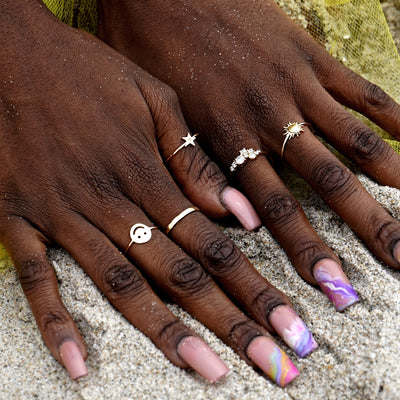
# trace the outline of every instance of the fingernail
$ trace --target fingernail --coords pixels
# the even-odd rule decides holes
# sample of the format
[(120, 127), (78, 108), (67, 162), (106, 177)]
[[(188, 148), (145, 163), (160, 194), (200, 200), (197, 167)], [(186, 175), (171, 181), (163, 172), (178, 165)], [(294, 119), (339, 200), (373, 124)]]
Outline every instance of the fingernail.
[(178, 354), (186, 363), (203, 377), (212, 383), (216, 382), (228, 373), (229, 369), (217, 355), (199, 338), (192, 336), (183, 338), (178, 346)]
[(359, 299), (355, 291), (338, 263), (329, 259), (325, 259), (318, 261), (314, 268), (314, 276), (321, 288), (338, 311), (342, 311), (348, 307), (358, 302)]
[(276, 345), (272, 339), (264, 336), (258, 336), (250, 343), (247, 349), (247, 356), (264, 372), (274, 381), (280, 386), (283, 387), (296, 378), (299, 374), (299, 372), (286, 354)]
[(249, 201), (242, 193), (237, 190), (233, 188), (228, 186), (223, 191), (221, 195), (221, 201), (225, 208), (229, 210), (237, 218), (244, 228), (248, 230), (252, 230), (260, 226), (262, 223), (260, 219), (255, 210)]
[(305, 324), (295, 312), (289, 306), (278, 306), (269, 314), (269, 321), (271, 325), (288, 346), (294, 350), (299, 357), (304, 357), (319, 347), (311, 333)]
[(395, 246), (393, 250), (393, 255), (396, 261), (400, 264), (400, 240)]
[(71, 377), (71, 378), (75, 380), (88, 374), (88, 371), (85, 362), (81, 353), (76, 343), (72, 341), (66, 341), (60, 346), (59, 351), (60, 356), (63, 363), (65, 367), (68, 371)]

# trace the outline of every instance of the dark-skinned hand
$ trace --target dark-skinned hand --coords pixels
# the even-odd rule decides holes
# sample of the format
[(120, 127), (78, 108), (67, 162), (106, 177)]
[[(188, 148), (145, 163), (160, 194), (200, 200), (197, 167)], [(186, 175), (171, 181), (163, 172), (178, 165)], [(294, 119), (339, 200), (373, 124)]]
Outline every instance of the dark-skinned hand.
[[(193, 2), (172, 0), (142, 1), (111, 0), (101, 2), (99, 37), (175, 89), (188, 125), (197, 132), (209, 154), (241, 187), (254, 206), (264, 223), (284, 248), (298, 272), (309, 284), (319, 284), (340, 311), (358, 301), (357, 296), (341, 269), (339, 258), (322, 241), (311, 226), (298, 203), (277, 175), (270, 162), (275, 156), (280, 156), (299, 173), (364, 242), (375, 256), (392, 268), (400, 269), (400, 225), (366, 191), (352, 172), (345, 166), (316, 138), (312, 129), (359, 166), (380, 184), (400, 188), (400, 157), (376, 134), (348, 112), (342, 104), (362, 113), (400, 140), (400, 107), (379, 88), (354, 73), (335, 60), (302, 29), (287, 17), (274, 1), (230, 0), (204, 0)], [(283, 152), (284, 128), (295, 122), (311, 124), (299, 127), (303, 132), (287, 141)], [(230, 168), (243, 149), (261, 150), (261, 154), (240, 164), (231, 173)]]
[[(80, 333), (59, 296), (55, 273), (46, 255), (46, 246), (58, 245), (70, 253), (117, 309), (136, 327), (145, 333), (175, 365), (185, 368), (192, 367), (208, 380), (216, 381), (229, 372), (227, 368), (199, 337), (176, 318), (152, 290), (161, 290), (214, 332), (250, 364), (258, 366), (280, 385), (284, 386), (298, 375), (298, 371), (271, 338), (268, 332), (280, 334), (299, 356), (304, 356), (317, 347), (309, 331), (292, 309), (288, 298), (258, 274), (238, 248), (199, 211), (194, 211), (179, 220), (167, 235), (166, 230), (175, 217), (195, 205), (210, 216), (223, 217), (231, 210), (250, 227), (257, 225), (257, 217), (243, 195), (227, 185), (227, 181), (216, 165), (208, 159), (198, 145), (185, 147), (173, 154), (189, 134), (174, 91), (89, 34), (75, 30), (61, 23), (38, 1), (16, 0), (0, 4), (0, 51), (2, 62), (0, 68), (0, 157), (2, 164), (0, 175), (0, 239), (13, 259), (23, 288), (44, 340), (54, 357), (66, 367), (75, 380), (87, 373), (84, 361), (87, 351)], [(227, 295), (249, 314), (244, 314)], [(184, 189), (186, 196), (179, 189), (177, 183)]]

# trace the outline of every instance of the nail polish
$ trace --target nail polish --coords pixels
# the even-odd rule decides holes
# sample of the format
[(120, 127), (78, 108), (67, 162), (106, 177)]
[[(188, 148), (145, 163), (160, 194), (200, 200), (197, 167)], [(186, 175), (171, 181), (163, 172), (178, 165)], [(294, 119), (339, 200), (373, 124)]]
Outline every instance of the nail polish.
[(65, 367), (68, 371), (71, 377), (71, 378), (75, 380), (88, 374), (88, 371), (85, 362), (81, 353), (76, 343), (70, 340), (63, 343), (59, 348), (59, 353), (62, 361)]
[(305, 357), (313, 351), (318, 348), (318, 345), (311, 333), (305, 324), (295, 312), (290, 307), (282, 305), (275, 308), (269, 315), (269, 321), (271, 325), (288, 346), (294, 350), (299, 357)]
[(178, 355), (192, 368), (211, 383), (215, 383), (229, 372), (229, 369), (223, 362), (199, 337), (189, 336), (182, 339), (178, 346)]
[(260, 219), (255, 210), (249, 201), (242, 193), (237, 190), (233, 188), (228, 186), (223, 191), (221, 195), (221, 201), (225, 208), (227, 208), (237, 218), (244, 228), (248, 230), (252, 230), (260, 226), (262, 223)]
[(354, 289), (351, 285), (339, 264), (330, 259), (323, 259), (316, 263), (314, 270), (314, 276), (321, 288), (328, 297), (329, 299), (334, 305), (338, 311), (342, 311), (348, 307), (358, 302), (359, 299)]
[(276, 345), (272, 339), (265, 336), (259, 336), (252, 340), (247, 349), (247, 356), (264, 372), (274, 381), (280, 386), (283, 387), (293, 380), (299, 375), (299, 371), (297, 369), (285, 353)]

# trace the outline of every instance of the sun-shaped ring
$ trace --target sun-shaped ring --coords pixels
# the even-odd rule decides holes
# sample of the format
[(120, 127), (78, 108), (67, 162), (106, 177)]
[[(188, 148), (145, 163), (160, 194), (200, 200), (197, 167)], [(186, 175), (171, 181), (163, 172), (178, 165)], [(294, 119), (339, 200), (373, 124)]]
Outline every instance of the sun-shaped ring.
[(300, 136), (300, 134), (304, 132), (304, 130), (303, 126), (310, 126), (310, 124), (305, 122), (297, 123), (299, 122), (290, 122), (285, 126), (283, 127), (284, 131), (283, 135), (285, 136), (281, 151), (281, 158), (283, 159), (284, 150), (287, 142), (292, 138)]

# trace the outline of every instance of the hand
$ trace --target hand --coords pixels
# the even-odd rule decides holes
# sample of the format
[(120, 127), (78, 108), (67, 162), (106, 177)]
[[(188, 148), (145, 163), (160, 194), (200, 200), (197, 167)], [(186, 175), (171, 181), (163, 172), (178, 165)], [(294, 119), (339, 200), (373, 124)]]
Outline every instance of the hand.
[[(102, 2), (99, 36), (113, 47), (137, 62), (177, 91), (184, 115), (190, 127), (199, 132), (204, 145), (223, 170), (230, 173), (230, 167), (243, 148), (260, 149), (263, 154), (245, 163), (231, 174), (244, 190), (266, 225), (284, 248), (298, 272), (308, 283), (320, 285), (340, 311), (357, 301), (357, 296), (342, 271), (338, 257), (321, 241), (307, 220), (298, 203), (280, 180), (271, 165), (273, 158), (282, 154), (285, 128), (291, 122), (309, 122), (318, 133), (380, 183), (400, 188), (400, 158), (383, 140), (344, 109), (340, 103), (361, 112), (400, 140), (400, 107), (381, 90), (352, 72), (328, 55), (310, 36), (287, 17), (273, 1), (260, 2), (223, 0), (219, 1), (181, 2), (164, 0), (145, 4), (141, 2)], [(309, 126), (305, 125), (300, 136), (287, 141), (283, 157), (320, 195), (333, 210), (339, 214), (375, 255), (392, 268), (400, 269), (400, 225), (364, 189), (356, 178), (314, 135)]]
[[(305, 356), (317, 346), (306, 326), (293, 311), (287, 298), (258, 274), (245, 257), (200, 211), (191, 212), (171, 227), (173, 219), (195, 204), (216, 217), (229, 215), (225, 207), (237, 210), (250, 225), (256, 223), (243, 195), (226, 185), (226, 180), (215, 164), (208, 159), (198, 145), (184, 147), (174, 154), (188, 132), (173, 91), (95, 38), (61, 24), (38, 2), (17, 1), (0, 5), (0, 39), (2, 60), (8, 60), (0, 69), (0, 112), (1, 158), (4, 164), (0, 172), (0, 238), (14, 261), (21, 283), (46, 344), (56, 359), (66, 367), (75, 379), (87, 373), (84, 361), (87, 353), (81, 335), (59, 296), (56, 276), (46, 256), (46, 247), (57, 243), (74, 257), (99, 288), (132, 324), (148, 335), (174, 364), (183, 368), (192, 367), (208, 380), (216, 381), (229, 370), (199, 337), (176, 318), (154, 292), (152, 286), (160, 289), (218, 335), (251, 365), (257, 365), (282, 387), (298, 375), (298, 371), (267, 333), (277, 331), (300, 356)], [(245, 315), (228, 299), (227, 294), (250, 313), (251, 319)], [(185, 189), (187, 198), (179, 190), (174, 179)]]

